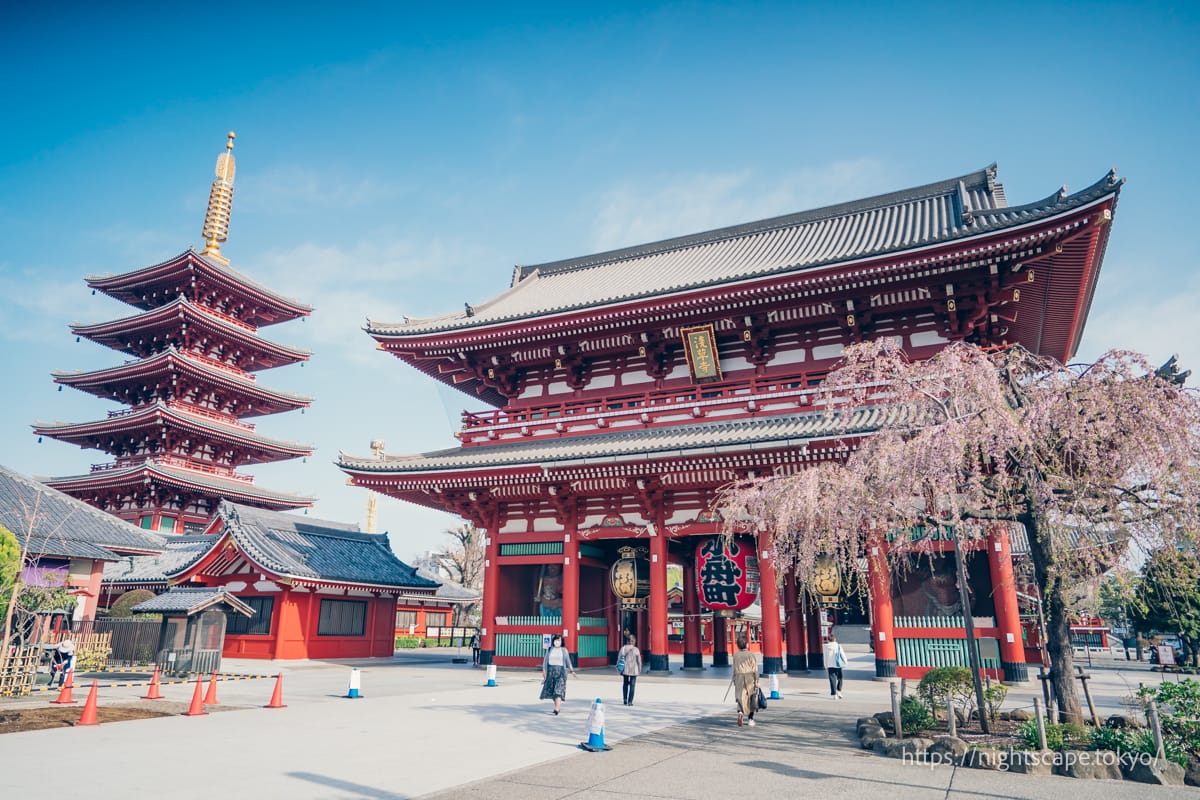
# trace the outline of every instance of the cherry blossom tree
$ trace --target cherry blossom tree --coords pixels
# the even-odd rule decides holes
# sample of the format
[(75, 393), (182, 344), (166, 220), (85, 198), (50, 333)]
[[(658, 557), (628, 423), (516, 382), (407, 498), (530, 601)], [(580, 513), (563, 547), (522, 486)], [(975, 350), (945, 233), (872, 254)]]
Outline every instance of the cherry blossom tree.
[[(871, 537), (921, 526), (948, 531), (961, 542), (984, 537), (993, 524), (1023, 523), (1046, 617), (1054, 686), (1062, 720), (1082, 720), (1074, 678), (1068, 619), (1068, 587), (1112, 567), (1131, 543), (1149, 552), (1200, 531), (1200, 400), (1170, 370), (1155, 371), (1141, 355), (1114, 350), (1088, 366), (1065, 366), (1017, 347), (991, 352), (956, 342), (928, 359), (913, 362), (891, 338), (847, 347), (842, 365), (827, 378), (817, 401), (838, 423), (842, 456), (812, 467), (729, 486), (720, 499), (723, 515), (733, 525), (758, 525), (774, 531), (779, 575), (790, 566), (803, 584), (811, 579), (819, 556), (832, 556), (849, 579), (862, 579), (856, 565)], [(892, 568), (902, 570), (914, 554), (929, 549), (928, 539), (897, 535), (888, 551)]]

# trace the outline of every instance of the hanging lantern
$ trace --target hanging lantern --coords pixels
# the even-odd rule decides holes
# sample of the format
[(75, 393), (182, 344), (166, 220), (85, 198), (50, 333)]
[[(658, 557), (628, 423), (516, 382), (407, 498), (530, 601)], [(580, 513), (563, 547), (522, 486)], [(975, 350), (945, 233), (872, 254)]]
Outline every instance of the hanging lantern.
[(822, 607), (832, 607), (838, 605), (841, 586), (840, 574), (834, 559), (828, 555), (818, 557), (813, 577), (812, 586)]
[(703, 606), (725, 616), (733, 616), (734, 612), (747, 608), (758, 598), (760, 581), (757, 555), (753, 543), (720, 537), (713, 537), (704, 542), (696, 551), (696, 569), (699, 594)]
[(626, 546), (619, 549), (620, 557), (610, 568), (610, 584), (613, 592), (619, 599), (623, 610), (645, 609), (650, 591), (650, 564), (645, 555), (646, 549)]

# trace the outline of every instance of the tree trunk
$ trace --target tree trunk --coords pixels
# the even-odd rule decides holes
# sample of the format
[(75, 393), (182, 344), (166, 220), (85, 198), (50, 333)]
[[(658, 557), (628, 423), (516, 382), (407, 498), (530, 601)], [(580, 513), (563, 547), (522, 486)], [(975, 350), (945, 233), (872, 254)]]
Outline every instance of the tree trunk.
[(1048, 533), (1041, 528), (1036, 513), (1027, 513), (1018, 520), (1025, 525), (1038, 588), (1041, 595), (1046, 622), (1047, 638), (1045, 644), (1051, 667), (1051, 681), (1058, 704), (1060, 722), (1083, 723), (1082, 708), (1075, 683), (1073, 655), (1065, 594), (1066, 586), (1058, 572), (1053, 544)]

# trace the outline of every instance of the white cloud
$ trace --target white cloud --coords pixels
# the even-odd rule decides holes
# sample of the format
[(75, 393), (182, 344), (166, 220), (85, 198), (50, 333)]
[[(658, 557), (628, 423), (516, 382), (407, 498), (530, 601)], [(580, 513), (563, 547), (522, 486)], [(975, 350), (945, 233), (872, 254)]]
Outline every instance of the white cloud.
[[(1173, 354), (1178, 354), (1181, 368), (1193, 370), (1195, 376), (1188, 382), (1194, 386), (1200, 373), (1200, 318), (1195, 311), (1200, 305), (1200, 279), (1188, 281), (1171, 294), (1145, 293), (1138, 289), (1148, 283), (1139, 279), (1138, 286), (1123, 286), (1111, 276), (1107, 287), (1104, 278), (1100, 282), (1103, 293), (1090, 313), (1077, 359), (1091, 361), (1111, 349), (1133, 350), (1145, 354), (1153, 364), (1163, 363)], [(1144, 276), (1152, 270), (1129, 268), (1124, 274)], [(1161, 285), (1155, 281), (1148, 281), (1153, 285)]]
[(343, 209), (370, 206), (393, 199), (402, 193), (402, 188), (367, 178), (341, 176), (327, 168), (319, 170), (301, 165), (290, 165), (273, 168), (254, 175), (253, 181), (246, 181), (239, 185), (234, 204), (249, 212), (267, 210), (273, 212), (312, 208), (336, 208)]
[(750, 171), (693, 174), (673, 177), (649, 176), (640, 181), (623, 183), (604, 193), (592, 227), (593, 246), (598, 249), (611, 249), (809, 209), (863, 197), (886, 188), (889, 173), (882, 163), (868, 157), (780, 174), (760, 175)]

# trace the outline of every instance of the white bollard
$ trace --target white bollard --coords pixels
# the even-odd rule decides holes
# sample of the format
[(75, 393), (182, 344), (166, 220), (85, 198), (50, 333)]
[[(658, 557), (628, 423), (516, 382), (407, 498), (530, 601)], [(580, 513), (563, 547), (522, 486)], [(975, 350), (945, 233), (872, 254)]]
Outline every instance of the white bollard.
[(348, 691), (345, 697), (349, 699), (356, 699), (361, 697), (360, 689), (361, 687), (360, 669), (356, 667), (352, 669), (349, 681)]
[(496, 679), (496, 664), (489, 664), (487, 667), (487, 681), (485, 685), (488, 687), (493, 687), (497, 686)]
[(779, 687), (779, 682), (777, 674), (773, 673), (770, 676), (769, 684), (770, 692), (770, 699), (775, 700), (780, 700), (781, 698)]

